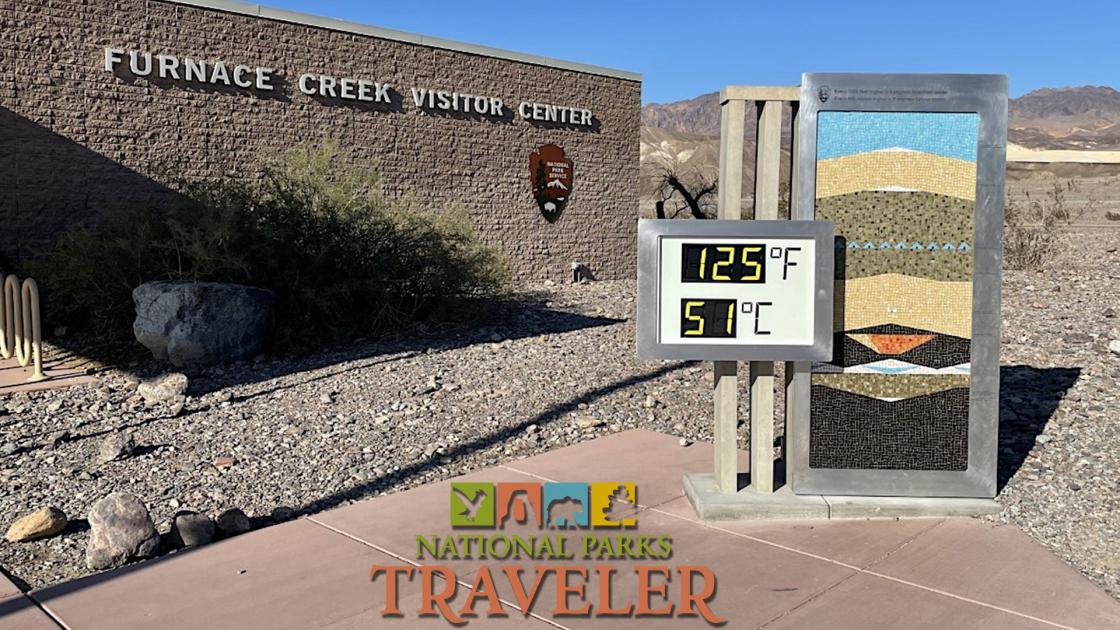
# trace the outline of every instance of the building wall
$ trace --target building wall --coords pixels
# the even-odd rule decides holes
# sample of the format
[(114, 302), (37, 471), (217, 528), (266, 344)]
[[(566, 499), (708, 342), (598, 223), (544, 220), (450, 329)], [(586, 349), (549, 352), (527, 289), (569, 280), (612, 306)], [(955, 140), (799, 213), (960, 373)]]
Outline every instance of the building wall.
[[(435, 211), (457, 204), (469, 211), (481, 236), (506, 254), (515, 277), (522, 279), (566, 278), (572, 261), (586, 263), (599, 278), (633, 277), (637, 210), (640, 82), (158, 0), (6, 0), (0, 3), (0, 254), (12, 261), (27, 258), (69, 226), (88, 221), (105, 207), (142, 204), (155, 208), (174, 202), (175, 194), (165, 186), (171, 173), (203, 178), (227, 171), (253, 173), (261, 161), (297, 145), (333, 137), (350, 160), (379, 167), (390, 199), (412, 194), (421, 206)], [(211, 87), (103, 70), (105, 46), (277, 69), (279, 88), (273, 93)], [(526, 100), (590, 109), (595, 116), (592, 127), (527, 122), (515, 114), (501, 120), (481, 116), (424, 113), (412, 103), (412, 86), (500, 97), (509, 109)], [(545, 222), (530, 191), (528, 155), (547, 142), (560, 145), (574, 162), (575, 180), (569, 204), (556, 224)], [(404, 102), (382, 107), (303, 95), (296, 85), (303, 72), (390, 82)]]

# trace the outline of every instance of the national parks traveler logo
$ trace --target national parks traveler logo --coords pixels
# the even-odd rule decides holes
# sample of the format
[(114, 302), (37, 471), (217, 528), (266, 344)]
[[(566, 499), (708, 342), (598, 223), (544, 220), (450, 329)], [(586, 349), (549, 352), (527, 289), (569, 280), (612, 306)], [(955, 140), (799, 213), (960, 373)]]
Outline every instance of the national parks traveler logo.
[(549, 223), (555, 223), (563, 211), (571, 194), (574, 172), (573, 162), (565, 156), (563, 148), (553, 144), (548, 144), (541, 147), (530, 155), (530, 178), (533, 194), (544, 217)]
[(821, 103), (825, 103), (829, 100), (830, 96), (830, 88), (827, 86), (820, 86), (818, 93), (818, 97)]
[(450, 524), (456, 528), (504, 528), (511, 524), (533, 525), (542, 529), (581, 529), (605, 527), (635, 527), (636, 519), (624, 515), (636, 502), (636, 486), (634, 482), (555, 483), (524, 482), (473, 483), (452, 483), (450, 495)]
[(380, 584), (381, 618), (403, 618), (402, 602), (413, 610), (418, 619), (439, 619), (459, 627), (483, 616), (510, 619), (516, 612), (525, 616), (580, 617), (604, 621), (639, 618), (658, 617), (702, 617), (709, 625), (720, 626), (728, 622), (710, 608), (718, 590), (716, 575), (709, 566), (673, 563), (673, 536), (663, 532), (637, 531), (637, 488), (635, 482), (517, 482), (451, 482), (449, 496), (450, 532), (431, 519), (425, 524), (437, 531), (416, 534), (415, 556), (396, 564), (373, 564), (368, 576)]

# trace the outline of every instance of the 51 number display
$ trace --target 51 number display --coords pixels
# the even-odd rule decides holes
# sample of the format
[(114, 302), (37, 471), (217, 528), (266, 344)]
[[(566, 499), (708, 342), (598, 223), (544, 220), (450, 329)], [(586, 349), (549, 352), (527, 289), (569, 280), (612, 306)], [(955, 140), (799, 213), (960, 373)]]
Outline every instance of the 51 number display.
[(725, 299), (704, 300), (687, 298), (681, 300), (681, 336), (686, 337), (731, 338), (736, 337), (736, 321), (735, 314), (737, 301)]
[[(738, 300), (729, 299), (694, 299), (686, 298), (681, 300), (681, 326), (680, 333), (682, 337), (721, 338), (735, 338), (736, 334)], [(760, 320), (764, 308), (774, 305), (769, 301), (758, 302), (742, 302), (742, 312), (747, 315), (753, 315), (753, 334), (758, 335), (770, 335), (771, 331), (763, 329)]]

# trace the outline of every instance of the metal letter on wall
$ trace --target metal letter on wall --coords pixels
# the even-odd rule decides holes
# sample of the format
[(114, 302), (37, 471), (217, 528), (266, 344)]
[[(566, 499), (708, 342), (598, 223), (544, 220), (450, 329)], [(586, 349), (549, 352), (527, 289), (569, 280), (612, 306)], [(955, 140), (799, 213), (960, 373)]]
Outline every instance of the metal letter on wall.
[(1007, 79), (992, 75), (899, 75), (805, 74), (802, 81), (797, 218), (827, 220), (836, 223), (833, 360), (813, 363), (810, 375), (795, 383), (795, 395), (811, 403), (796, 406), (791, 429), (793, 488), (796, 493), (857, 495), (994, 497), (996, 486), (998, 414), (1001, 243), (1006, 151)]

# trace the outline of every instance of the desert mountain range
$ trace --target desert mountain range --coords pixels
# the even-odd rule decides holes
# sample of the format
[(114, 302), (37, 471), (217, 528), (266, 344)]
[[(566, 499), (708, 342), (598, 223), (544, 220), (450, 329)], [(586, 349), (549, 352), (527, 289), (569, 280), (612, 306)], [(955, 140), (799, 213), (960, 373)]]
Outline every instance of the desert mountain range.
[[(1120, 161), (1120, 92), (1105, 85), (1039, 89), (1009, 100), (1009, 153), (1037, 155), (1086, 155), (1085, 162), (1095, 162), (1094, 155), (1106, 161)], [(714, 174), (718, 170), (720, 111), (718, 91), (666, 104), (648, 104), (642, 107), (641, 120), (642, 197), (649, 198), (662, 166), (669, 165), (678, 170), (697, 171)], [(755, 120), (748, 114), (745, 126), (749, 144), (755, 133)], [(783, 137), (786, 144), (789, 140), (789, 112), (784, 115)], [(752, 169), (746, 164), (745, 180), (749, 180)], [(747, 148), (747, 158), (753, 155), (753, 148)]]
[[(1009, 142), (1034, 149), (1120, 150), (1120, 92), (1110, 87), (1098, 86), (1039, 89), (1009, 101)], [(717, 91), (690, 99), (664, 104), (649, 104), (642, 107), (641, 122), (644, 127), (671, 130), (691, 135), (718, 136), (720, 124), (720, 107)], [(748, 135), (754, 134), (754, 121), (748, 116)]]

